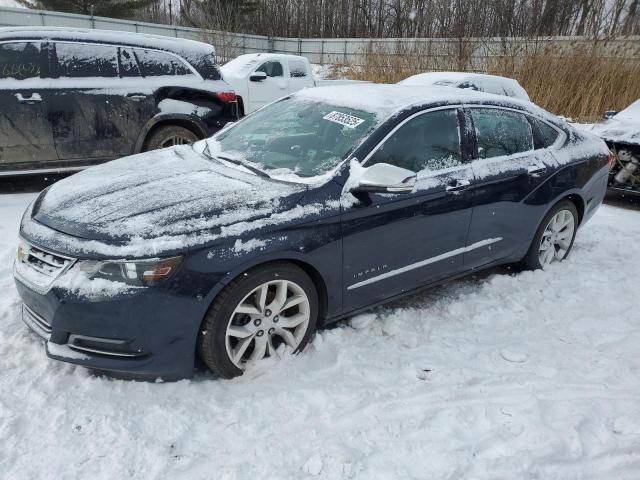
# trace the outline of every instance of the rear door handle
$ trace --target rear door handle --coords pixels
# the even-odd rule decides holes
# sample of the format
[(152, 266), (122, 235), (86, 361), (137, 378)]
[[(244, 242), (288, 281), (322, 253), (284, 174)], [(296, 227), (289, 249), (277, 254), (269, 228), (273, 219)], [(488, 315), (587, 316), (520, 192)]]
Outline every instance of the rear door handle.
[(16, 93), (15, 96), (20, 103), (26, 103), (31, 104), (35, 103), (42, 102), (42, 98), (40, 94), (33, 92), (29, 97), (25, 97), (20, 93)]
[(547, 170), (546, 166), (542, 165), (533, 165), (528, 167), (527, 172), (529, 176), (536, 178), (543, 176), (546, 172)]
[(470, 186), (470, 181), (468, 180), (457, 180), (455, 184), (451, 184), (446, 186), (446, 191), (451, 193), (456, 194), (465, 190)]
[(147, 97), (146, 95), (140, 94), (128, 94), (127, 97), (128, 98), (134, 101), (141, 101), (146, 99)]

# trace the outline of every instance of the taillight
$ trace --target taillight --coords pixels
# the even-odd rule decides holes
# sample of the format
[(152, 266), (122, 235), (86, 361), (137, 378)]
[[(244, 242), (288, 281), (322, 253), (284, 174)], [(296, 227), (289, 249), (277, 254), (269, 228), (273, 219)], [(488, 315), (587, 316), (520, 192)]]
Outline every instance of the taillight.
[(615, 156), (613, 152), (609, 151), (608, 156), (608, 166), (609, 170), (611, 170), (613, 166), (615, 158)]
[(214, 95), (223, 103), (227, 103), (236, 101), (236, 94), (233, 92), (218, 92)]

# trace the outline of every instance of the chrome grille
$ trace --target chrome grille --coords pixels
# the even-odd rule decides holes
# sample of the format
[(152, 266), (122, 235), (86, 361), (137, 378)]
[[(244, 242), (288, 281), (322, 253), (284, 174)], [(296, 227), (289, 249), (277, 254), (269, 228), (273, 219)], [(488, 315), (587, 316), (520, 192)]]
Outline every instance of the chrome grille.
[(15, 263), (14, 272), (18, 279), (38, 292), (43, 294), (47, 292), (54, 281), (72, 265), (75, 259), (56, 253), (51, 252), (35, 246), (21, 240), (18, 250), (17, 258)]
[(29, 307), (23, 303), (22, 318), (24, 323), (28, 326), (37, 334), (45, 340), (49, 340), (52, 331), (52, 327), (50, 323), (41, 316), (39, 315)]

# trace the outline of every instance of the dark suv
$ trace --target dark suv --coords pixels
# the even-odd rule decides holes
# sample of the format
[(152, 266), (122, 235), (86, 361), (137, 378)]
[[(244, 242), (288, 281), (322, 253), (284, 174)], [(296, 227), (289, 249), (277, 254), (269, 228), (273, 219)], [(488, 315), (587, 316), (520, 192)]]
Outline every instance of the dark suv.
[(217, 65), (214, 48), (204, 43), (167, 37), (118, 32), (47, 27), (43, 28), (0, 28), (0, 175), (38, 171), (78, 170), (84, 167), (141, 151), (187, 143), (209, 136), (237, 117), (237, 102), (232, 88), (223, 81)]

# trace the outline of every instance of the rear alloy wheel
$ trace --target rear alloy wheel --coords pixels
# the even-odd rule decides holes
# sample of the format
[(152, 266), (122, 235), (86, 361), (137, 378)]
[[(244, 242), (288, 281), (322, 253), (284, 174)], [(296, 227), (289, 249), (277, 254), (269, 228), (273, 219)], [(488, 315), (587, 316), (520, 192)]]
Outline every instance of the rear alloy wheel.
[(566, 200), (561, 202), (549, 212), (541, 224), (534, 239), (525, 259), (526, 266), (531, 269), (543, 269), (550, 264), (564, 260), (568, 255), (573, 245), (576, 233), (578, 222), (578, 217), (577, 210), (573, 202)]
[(295, 265), (284, 263), (275, 263), (252, 270), (232, 281), (218, 296), (206, 314), (198, 339), (198, 348), (201, 358), (213, 372), (224, 378), (231, 378), (242, 374), (248, 363), (268, 357), (276, 357), (285, 349), (292, 353), (300, 352), (308, 342), (315, 329), (318, 312), (318, 302), (315, 286), (306, 273)]
[(145, 145), (145, 151), (171, 147), (178, 145), (192, 144), (194, 142), (198, 140), (198, 137), (191, 131), (183, 127), (175, 125), (170, 125), (161, 127), (150, 136)]

